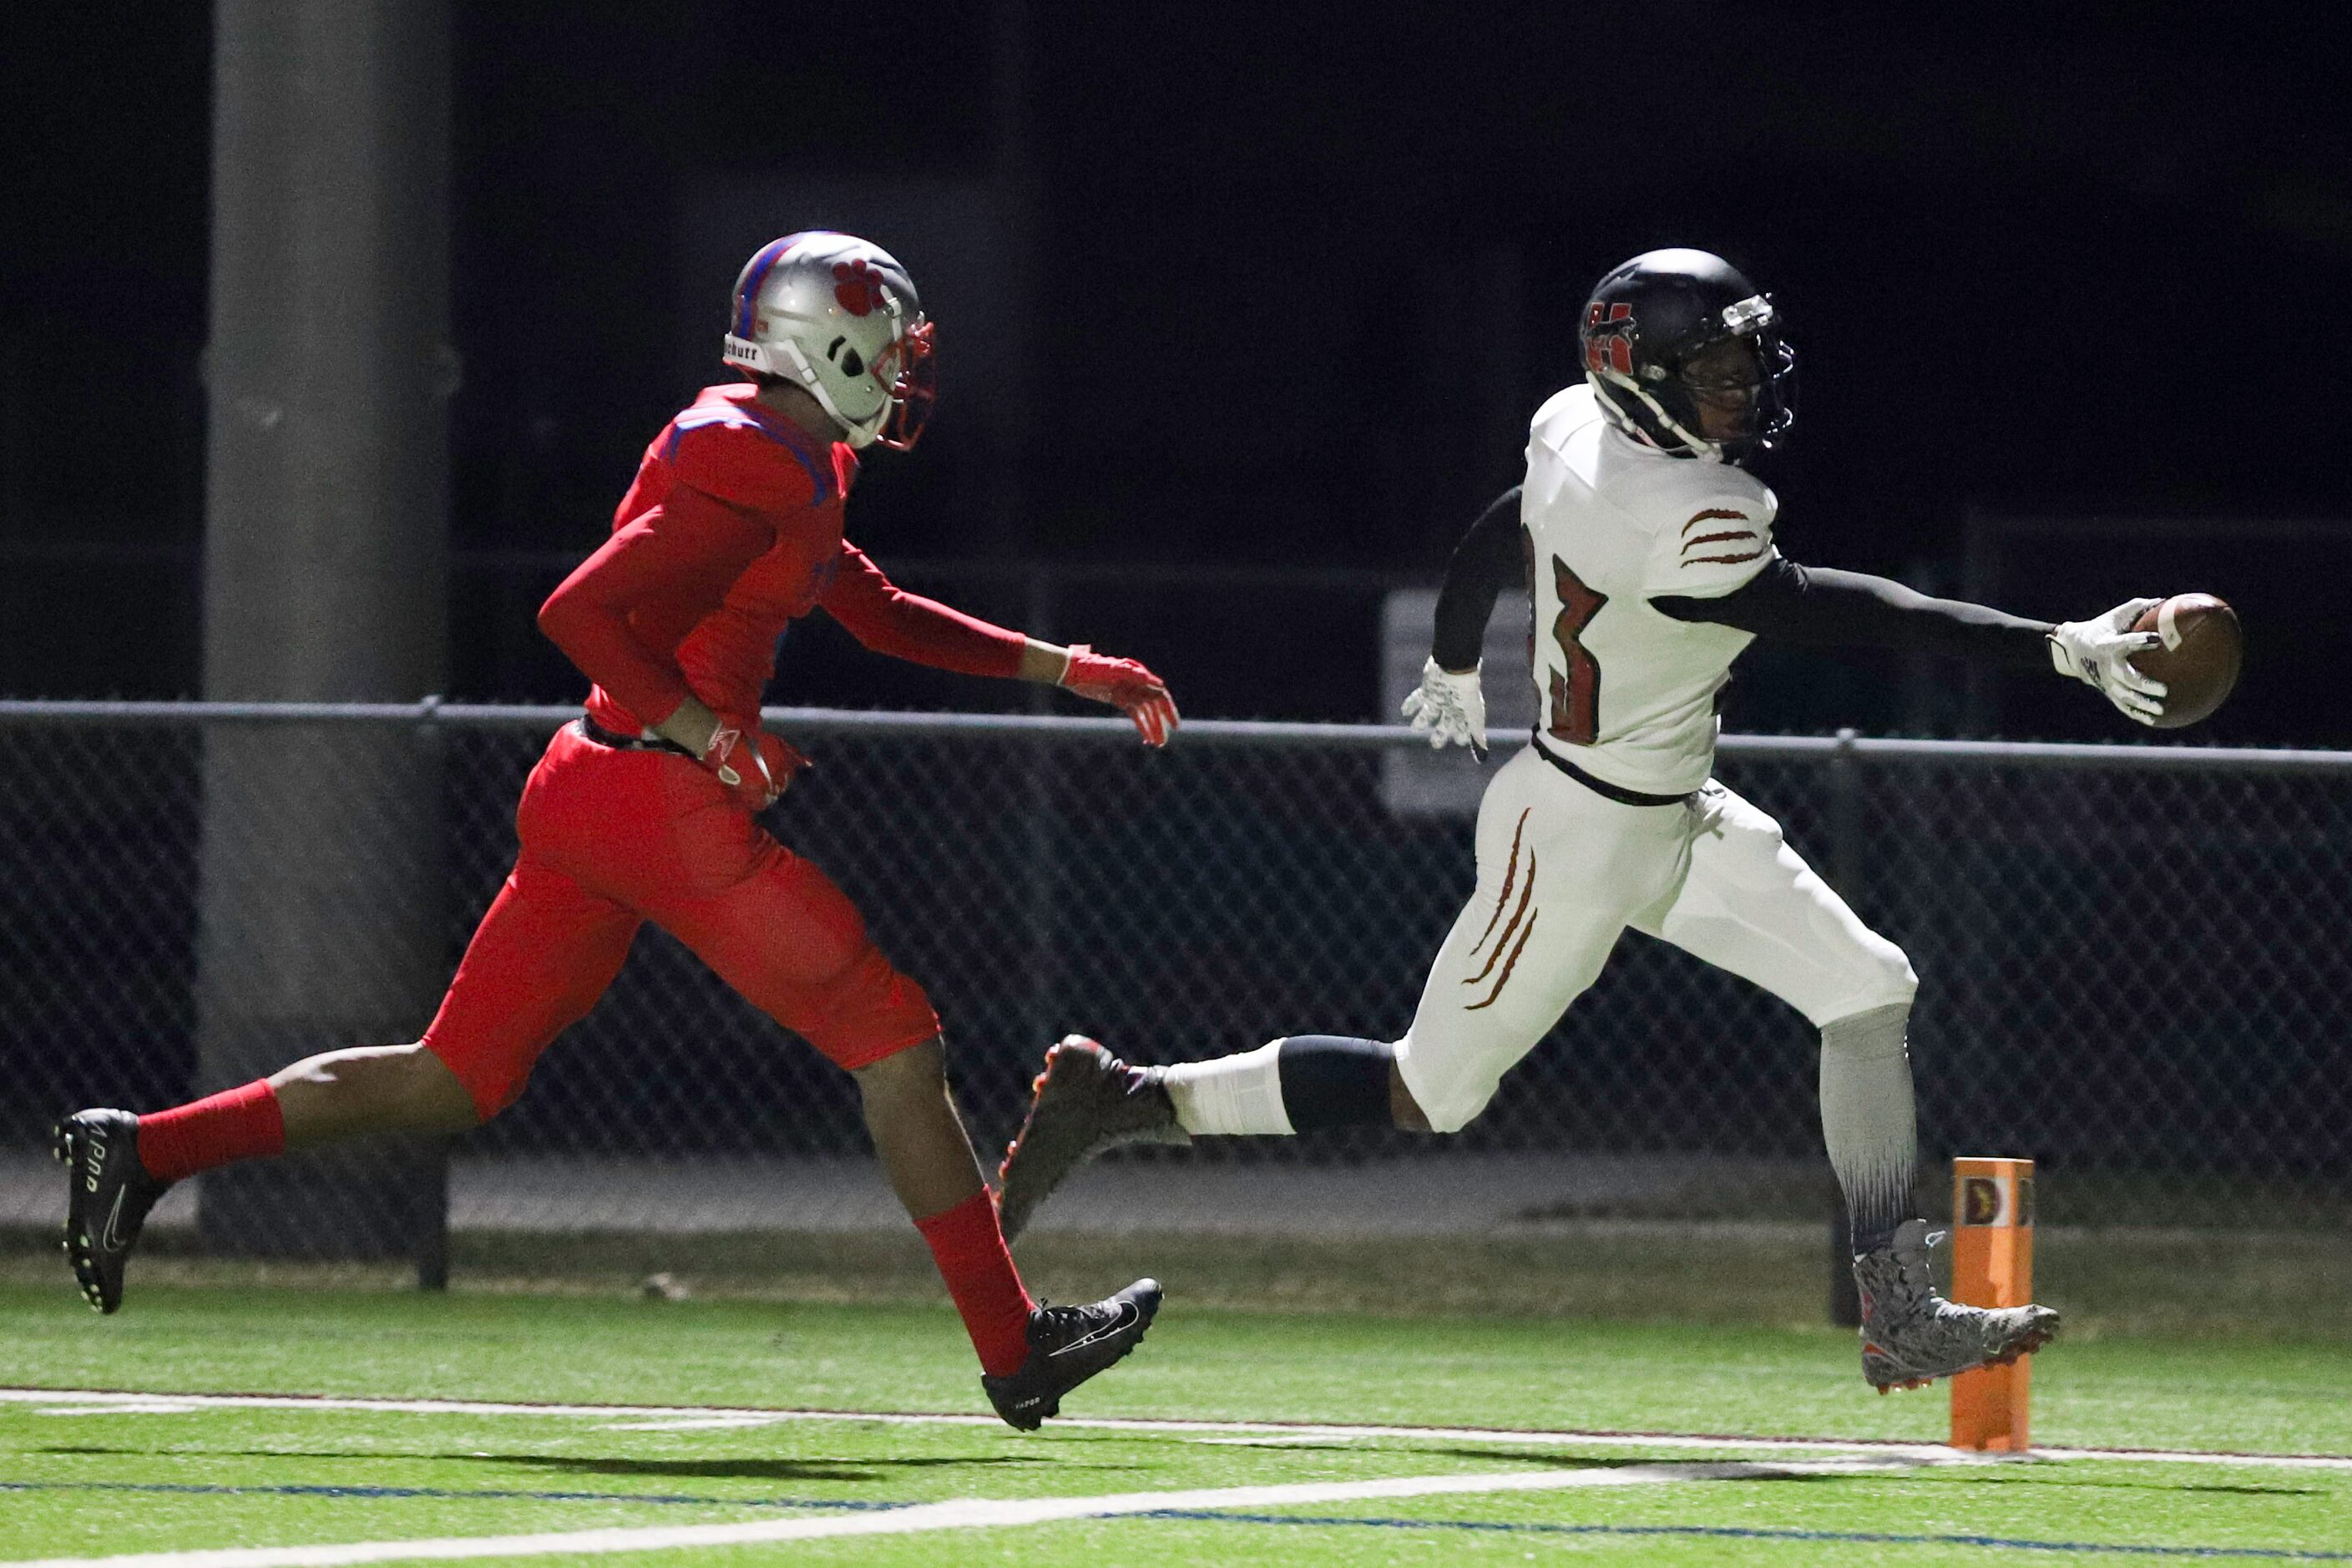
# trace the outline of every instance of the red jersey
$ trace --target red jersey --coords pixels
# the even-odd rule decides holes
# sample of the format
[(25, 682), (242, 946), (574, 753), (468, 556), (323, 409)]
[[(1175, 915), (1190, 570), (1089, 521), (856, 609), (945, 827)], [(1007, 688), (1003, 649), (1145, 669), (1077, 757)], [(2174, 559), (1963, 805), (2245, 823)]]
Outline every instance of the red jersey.
[(755, 725), (780, 636), (789, 622), (822, 606), (869, 648), (944, 668), (1007, 678), (1018, 673), (1024, 637), (900, 590), (843, 535), (843, 504), (858, 471), (856, 455), (845, 444), (821, 442), (757, 404), (754, 384), (709, 386), (656, 437), (614, 517), (611, 538), (558, 588), (540, 611), (539, 625), (595, 684), (586, 705), (593, 719), (606, 729), (634, 735), (667, 718), (690, 693), (735, 723)]

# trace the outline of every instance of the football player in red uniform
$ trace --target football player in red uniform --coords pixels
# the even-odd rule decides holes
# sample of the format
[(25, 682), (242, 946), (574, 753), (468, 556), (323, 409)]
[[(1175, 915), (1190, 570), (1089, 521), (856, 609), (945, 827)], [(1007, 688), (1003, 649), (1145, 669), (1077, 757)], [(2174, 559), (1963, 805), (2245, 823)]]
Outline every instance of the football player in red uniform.
[(864, 447), (911, 447), (931, 403), (931, 330), (906, 269), (877, 246), (842, 234), (813, 231), (780, 238), (755, 254), (737, 280), (724, 359), (747, 379), (705, 389), (650, 445), (606, 541), (549, 597), (539, 624), (593, 683), (583, 717), (560, 730), (529, 779), (518, 808), (519, 859), (475, 934), (435, 1019), (416, 1043), (327, 1051), (252, 1083), (155, 1114), (84, 1110), (59, 1121), (55, 1150), (72, 1173), (66, 1247), (86, 1297), (102, 1313), (120, 1308), (125, 1263), (149, 1209), (172, 1182), (229, 1163), (372, 1131), (457, 1131), (493, 1117), (519, 1096), (540, 1052), (597, 1002), (646, 921), (668, 931), (746, 997), (856, 1078), (866, 1123), (893, 1186), (928, 1243), (980, 1356), (985, 1390), (1003, 1418), (1025, 1429), (1057, 1413), (1060, 1395), (1131, 1351), (1158, 1310), (1160, 1286), (1146, 1279), (1091, 1306), (1038, 1308), (1023, 1287), (945, 1079), (940, 1021), (923, 990), (873, 945), (858, 911), (824, 872), (778, 841), (757, 820), (805, 763), (787, 741), (761, 728), (760, 700), (785, 625), (822, 607), (870, 648), (941, 668), (1055, 684), (1126, 711), (1149, 744), (1162, 745), (1179, 719), (1165, 686), (1139, 663), (1036, 641), (899, 590), (843, 533), (843, 508)]

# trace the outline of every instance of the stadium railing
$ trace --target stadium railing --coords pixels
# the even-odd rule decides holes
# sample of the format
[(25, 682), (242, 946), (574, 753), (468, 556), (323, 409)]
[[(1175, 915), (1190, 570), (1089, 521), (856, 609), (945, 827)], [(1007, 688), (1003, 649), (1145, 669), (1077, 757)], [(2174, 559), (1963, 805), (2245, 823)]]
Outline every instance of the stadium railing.
[[(1791, 842), (1923, 975), (1913, 1035), (1932, 1213), (1941, 1156), (2019, 1153), (2041, 1162), (2047, 1224), (2331, 1236), (2352, 1231), (2352, 753), (1866, 739), (1851, 734), (1723, 739), (1720, 776), (1781, 820)], [(883, 948), (940, 1005), (975, 1142), (1001, 1149), (1045, 1045), (1080, 1030), (1141, 1061), (1198, 1058), (1297, 1031), (1396, 1037), (1411, 1019), (1427, 963), (1472, 881), (1468, 820), (1393, 787), (1418, 737), (1391, 726), (1192, 721), (1165, 752), (1145, 752), (1120, 720), (775, 709), (768, 719), (816, 760), (770, 820), (857, 900)], [(57, 1111), (90, 1103), (151, 1109), (250, 1078), (316, 1049), (415, 1038), (512, 857), (512, 804), (563, 708), (447, 704), (0, 702), (0, 831), (10, 862), (0, 923), (0, 1226), (46, 1235), (58, 1197), (44, 1131)], [(740, 1002), (667, 938), (649, 931), (606, 1000), (549, 1052), (520, 1105), (453, 1147), (393, 1142), (203, 1178), (158, 1215), (206, 1252), (276, 1258), (415, 1258), (428, 1283), (446, 1277), (450, 1229), (562, 1235), (893, 1224), (843, 1076)], [(1823, 1222), (1835, 1207), (1818, 1142), (1812, 1031), (1783, 1004), (1658, 943), (1630, 934), (1600, 982), (1462, 1135), (1218, 1141), (1124, 1157), (1170, 1184), (1217, 1173), (1249, 1202), (1222, 1222), (1382, 1227), (1403, 1194), (1428, 1195), (1419, 1226)], [(1482, 1219), (1442, 1202), (1454, 1179), (1494, 1198)]]

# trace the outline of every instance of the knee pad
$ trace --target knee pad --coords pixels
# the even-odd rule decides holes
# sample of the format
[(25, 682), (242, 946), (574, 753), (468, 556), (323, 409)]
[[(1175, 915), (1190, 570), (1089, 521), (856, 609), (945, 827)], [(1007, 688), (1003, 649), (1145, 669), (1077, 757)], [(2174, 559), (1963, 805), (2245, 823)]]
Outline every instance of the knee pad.
[(466, 1048), (437, 1038), (430, 1031), (416, 1044), (446, 1068), (473, 1100), (478, 1122), (488, 1122), (520, 1098), (535, 1065), (537, 1051), (523, 1055), (484, 1048)]
[(940, 1035), (941, 1023), (922, 985), (896, 970), (879, 952), (868, 944), (858, 959), (819, 986), (789, 998), (756, 998), (779, 1023), (799, 1034), (837, 1066), (852, 1072)]
[(1836, 947), (1843, 949), (1833, 973), (1823, 976), (1819, 995), (1808, 998), (1802, 1009), (1818, 1028), (1827, 1028), (1834, 1022), (1885, 1008), (1909, 1008), (1917, 991), (1918, 979), (1903, 950), (1886, 939), (1851, 921), (1847, 934), (1829, 933), (1837, 936)]
[(1446, 1075), (1456, 1081), (1430, 1082), (1427, 1069), (1431, 1065), (1425, 1055), (1416, 1066), (1410, 1035), (1395, 1045), (1396, 1062), (1401, 1076), (1433, 1132), (1450, 1133), (1463, 1130), (1483, 1111), (1498, 1087), (1499, 1079), (1476, 1078), (1460, 1074)]
[(1908, 1010), (1918, 987), (1917, 975), (1901, 948), (1881, 938), (1872, 954), (1875, 974), (1861, 1000), (1856, 1011), (1899, 1007)]

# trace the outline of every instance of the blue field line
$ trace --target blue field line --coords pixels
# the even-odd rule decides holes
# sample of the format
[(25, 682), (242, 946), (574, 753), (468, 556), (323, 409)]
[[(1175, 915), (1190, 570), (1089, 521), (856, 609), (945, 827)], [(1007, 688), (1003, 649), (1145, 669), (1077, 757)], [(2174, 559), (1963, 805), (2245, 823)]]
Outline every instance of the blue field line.
[(1212, 1510), (1164, 1510), (1130, 1516), (1137, 1518), (1260, 1524), (1550, 1534), (1696, 1538), (1869, 1544), (1960, 1545), (1992, 1549), (2085, 1553), (2099, 1552), (2146, 1556), (2300, 1562), (2352, 1562), (2352, 1552), (2253, 1547), (2176, 1546), (2054, 1541), (1981, 1535), (1908, 1533), (1705, 1526), (1652, 1526), (1433, 1520), (1395, 1517), (1335, 1517), (1249, 1513)]
[(182, 1495), (282, 1496), (364, 1500), (520, 1500), (848, 1510), (887, 1510), (913, 1505), (858, 1500), (810, 1500), (502, 1489), (465, 1489), (323, 1484), (241, 1485), (181, 1483), (64, 1482), (0, 1481), (0, 1492), (63, 1491), (100, 1491)]

